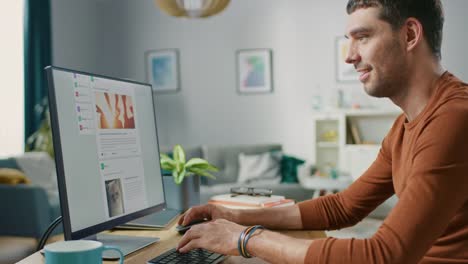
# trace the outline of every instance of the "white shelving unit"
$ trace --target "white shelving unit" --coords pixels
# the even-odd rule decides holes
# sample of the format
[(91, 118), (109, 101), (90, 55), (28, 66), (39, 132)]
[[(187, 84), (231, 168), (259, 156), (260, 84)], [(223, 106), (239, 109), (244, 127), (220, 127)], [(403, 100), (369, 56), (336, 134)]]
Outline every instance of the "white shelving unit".
[(380, 148), (380, 144), (395, 120), (402, 112), (397, 110), (361, 109), (343, 110), (339, 110), (324, 112), (317, 112), (314, 117), (315, 137), (315, 163), (318, 169), (325, 174), (329, 168), (336, 168), (341, 174), (350, 175), (355, 179), (363, 173), (375, 159)]

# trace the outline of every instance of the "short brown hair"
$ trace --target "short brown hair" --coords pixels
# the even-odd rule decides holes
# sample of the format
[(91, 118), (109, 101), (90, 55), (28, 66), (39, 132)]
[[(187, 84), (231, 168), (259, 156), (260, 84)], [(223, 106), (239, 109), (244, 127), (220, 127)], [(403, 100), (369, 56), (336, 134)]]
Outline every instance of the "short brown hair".
[(407, 18), (412, 17), (420, 21), (422, 25), (425, 37), (434, 55), (439, 59), (441, 59), (441, 48), (443, 31), (444, 15), (441, 0), (349, 0), (346, 8), (348, 15), (361, 8), (376, 7), (380, 8), (380, 19), (389, 23), (394, 30), (401, 28), (401, 27)]

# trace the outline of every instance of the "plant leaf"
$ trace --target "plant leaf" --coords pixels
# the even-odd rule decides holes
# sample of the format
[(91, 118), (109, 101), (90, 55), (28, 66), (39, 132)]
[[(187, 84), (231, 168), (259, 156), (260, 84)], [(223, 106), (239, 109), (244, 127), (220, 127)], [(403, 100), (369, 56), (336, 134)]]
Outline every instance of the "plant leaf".
[(162, 169), (171, 171), (174, 170), (174, 166), (173, 165), (169, 163), (165, 163), (161, 162), (161, 167)]
[(161, 164), (169, 164), (174, 167), (176, 166), (176, 162), (172, 160), (162, 159), (160, 161)]
[(189, 167), (196, 165), (203, 164), (209, 164), (208, 161), (205, 160), (200, 158), (193, 158), (191, 159), (187, 162), (185, 166), (186, 168)]
[(160, 163), (163, 164), (163, 163), (165, 164), (169, 164), (173, 166), (177, 165), (176, 164), (176, 162), (171, 159), (166, 159), (162, 158), (164, 159), (160, 159)]
[(186, 172), (185, 168), (180, 174), (176, 173), (173, 172), (173, 175), (175, 179), (175, 183), (177, 184), (181, 184), (185, 176)]
[(208, 172), (204, 170), (196, 168), (191, 167), (191, 168), (188, 169), (188, 171), (200, 176), (204, 176), (212, 179), (216, 179), (216, 177)]
[(179, 174), (183, 172), (181, 171), (184, 171), (185, 170), (184, 163), (180, 162), (176, 162), (176, 168)]
[(181, 145), (178, 144), (174, 146), (173, 151), (174, 160), (178, 162), (180, 162), (184, 165), (186, 161), (186, 158), (185, 153)]
[(192, 168), (206, 170), (216, 172), (220, 170), (215, 166), (210, 164), (198, 164), (193, 166), (192, 167)]
[(200, 158), (192, 158), (186, 163), (185, 167), (188, 168), (192, 168), (190, 167), (206, 170), (215, 171), (219, 171), (218, 168), (213, 165), (209, 164), (208, 161), (205, 160)]
[(173, 159), (168, 156), (168, 155), (164, 153), (160, 153), (160, 157), (161, 161), (162, 159), (166, 160), (170, 160), (173, 161)]
[(180, 182), (178, 182), (179, 175), (177, 171), (178, 170), (174, 170), (173, 172), (172, 170), (172, 175), (174, 179), (174, 181), (176, 184), (180, 184)]
[(174, 170), (174, 169), (176, 166), (176, 162), (170, 158), (170, 157), (165, 154), (160, 154), (160, 163), (162, 168), (166, 170)]

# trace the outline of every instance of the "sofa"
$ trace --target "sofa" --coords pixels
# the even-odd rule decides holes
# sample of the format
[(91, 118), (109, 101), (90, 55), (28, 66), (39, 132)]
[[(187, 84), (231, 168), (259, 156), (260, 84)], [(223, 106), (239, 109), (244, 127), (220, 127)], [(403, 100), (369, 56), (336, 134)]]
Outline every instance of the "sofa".
[[(274, 195), (282, 195), (288, 198), (300, 201), (311, 198), (314, 191), (303, 189), (298, 182), (287, 183), (281, 182), (281, 174), (276, 177), (261, 178), (249, 181), (239, 181), (240, 170), (241, 169), (240, 158), (242, 154), (246, 157), (272, 152), (276, 152), (279, 158), (281, 158), (282, 152), (282, 146), (279, 144), (254, 144), (252, 145), (205, 145), (185, 148), (187, 159), (195, 157), (200, 157), (205, 159), (219, 168), (219, 172), (212, 173), (216, 176), (215, 180), (204, 177), (201, 178), (200, 195), (200, 203), (206, 203), (214, 195), (229, 193), (232, 187), (242, 187), (267, 188), (272, 190)], [(162, 147), (160, 152), (171, 153), (171, 148), (167, 147)]]
[[(0, 159), (0, 168), (7, 168), (17, 170), (23, 173), (30, 183), (24, 184), (0, 184), (0, 210), (1, 214), (0, 221), (0, 264), (13, 263), (27, 256), (35, 251), (38, 240), (53, 220), (60, 216), (60, 206), (56, 181), (54, 161), (46, 153), (38, 152), (30, 152), (20, 156)], [(60, 233), (62, 229), (60, 225), (53, 234)]]

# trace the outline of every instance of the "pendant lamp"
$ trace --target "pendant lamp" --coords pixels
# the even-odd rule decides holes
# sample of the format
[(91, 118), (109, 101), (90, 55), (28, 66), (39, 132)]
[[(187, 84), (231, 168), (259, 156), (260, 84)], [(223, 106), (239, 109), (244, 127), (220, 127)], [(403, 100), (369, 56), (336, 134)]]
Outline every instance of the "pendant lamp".
[(230, 1), (231, 0), (155, 0), (156, 5), (163, 11), (171, 16), (180, 17), (199, 18), (208, 17), (219, 13), (226, 8)]

